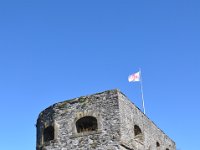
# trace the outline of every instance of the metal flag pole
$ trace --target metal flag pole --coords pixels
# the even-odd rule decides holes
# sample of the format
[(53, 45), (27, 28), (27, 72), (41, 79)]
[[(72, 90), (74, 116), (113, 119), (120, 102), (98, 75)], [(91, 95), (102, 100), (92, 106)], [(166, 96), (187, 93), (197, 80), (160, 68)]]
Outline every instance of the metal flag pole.
[(140, 81), (141, 89), (142, 103), (144, 113), (145, 115), (145, 106), (143, 92), (143, 86), (142, 81), (141, 68), (139, 69), (140, 75)]

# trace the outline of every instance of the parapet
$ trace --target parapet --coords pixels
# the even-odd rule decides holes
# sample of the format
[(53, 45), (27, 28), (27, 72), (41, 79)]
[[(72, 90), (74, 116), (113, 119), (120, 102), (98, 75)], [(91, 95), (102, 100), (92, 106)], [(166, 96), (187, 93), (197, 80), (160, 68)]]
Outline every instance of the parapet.
[(37, 150), (155, 150), (175, 150), (175, 143), (149, 119), (122, 93), (116, 89), (95, 94), (72, 99), (54, 104), (40, 113), (37, 122)]

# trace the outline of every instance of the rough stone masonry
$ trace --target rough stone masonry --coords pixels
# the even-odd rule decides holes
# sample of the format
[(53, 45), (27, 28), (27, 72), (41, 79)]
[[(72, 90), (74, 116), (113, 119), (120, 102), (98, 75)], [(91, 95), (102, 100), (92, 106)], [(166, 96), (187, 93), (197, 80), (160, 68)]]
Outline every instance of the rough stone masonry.
[(118, 90), (110, 90), (101, 93), (93, 94), (95, 95), (84, 96), (70, 100), (57, 103), (47, 108), (39, 114), (37, 121), (37, 137), (36, 150), (175, 150), (176, 148), (175, 142), (173, 141), (161, 130), (142, 112), (122, 93)]

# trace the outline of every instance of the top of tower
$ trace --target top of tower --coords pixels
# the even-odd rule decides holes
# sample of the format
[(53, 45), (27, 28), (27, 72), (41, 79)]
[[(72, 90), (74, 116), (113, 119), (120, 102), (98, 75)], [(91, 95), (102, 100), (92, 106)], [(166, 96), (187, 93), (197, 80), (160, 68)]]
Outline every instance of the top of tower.
[[(71, 99), (56, 103), (47, 108), (40, 113), (37, 122), (37, 144), (38, 150), (44, 147), (51, 149), (55, 146), (62, 148), (64, 144), (63, 141), (67, 141), (68, 144), (65, 147), (68, 149), (93, 149), (95, 150), (99, 148), (107, 149), (108, 147), (113, 150), (115, 146), (122, 147), (130, 149), (136, 149), (136, 147), (140, 149), (144, 149), (157, 146), (158, 147), (162, 147), (166, 149), (175, 150), (175, 143), (161, 130), (136, 106), (118, 89), (114, 89), (90, 95), (83, 96), (76, 98)], [(93, 143), (96, 138), (100, 140), (96, 146), (94, 147)], [(93, 140), (91, 145), (86, 144), (88, 141), (88, 139)], [(79, 144), (73, 144), (73, 142), (77, 142), (78, 139)], [(106, 142), (103, 145), (101, 142), (102, 140)], [(113, 147), (112, 145), (116, 145)]]

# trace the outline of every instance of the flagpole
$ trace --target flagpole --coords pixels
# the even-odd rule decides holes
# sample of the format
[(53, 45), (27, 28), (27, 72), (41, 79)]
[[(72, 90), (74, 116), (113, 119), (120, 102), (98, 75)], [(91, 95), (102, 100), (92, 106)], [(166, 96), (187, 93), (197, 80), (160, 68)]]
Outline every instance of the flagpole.
[(142, 77), (141, 72), (141, 68), (139, 69), (140, 75), (140, 82), (141, 92), (142, 100), (142, 104), (144, 113), (145, 115), (145, 105), (144, 101), (143, 88)]

